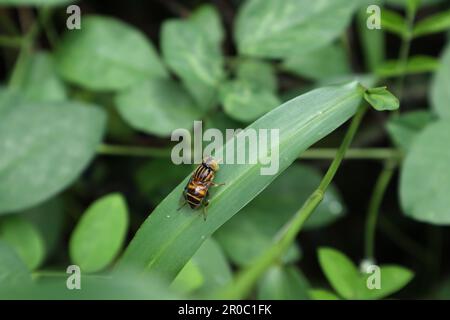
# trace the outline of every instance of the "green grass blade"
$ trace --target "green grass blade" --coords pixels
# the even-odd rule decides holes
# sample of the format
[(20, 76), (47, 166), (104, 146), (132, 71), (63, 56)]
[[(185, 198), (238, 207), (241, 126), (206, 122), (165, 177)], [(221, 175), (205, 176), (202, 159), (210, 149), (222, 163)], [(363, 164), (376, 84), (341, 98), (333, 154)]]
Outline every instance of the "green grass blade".
[[(182, 191), (189, 177), (179, 184), (160, 204), (143, 224), (131, 242), (118, 264), (118, 269), (130, 266), (136, 268), (159, 273), (170, 279), (174, 278), (199, 247), (203, 241), (236, 213), (265, 188), (277, 175), (260, 175), (262, 164), (223, 164), (216, 178), (217, 182), (226, 182), (226, 185), (213, 191), (208, 209), (208, 218), (205, 222), (199, 213), (186, 208), (177, 212)], [(346, 85), (317, 89), (287, 102), (267, 114), (248, 127), (255, 129), (279, 129), (279, 173), (286, 169), (297, 157), (300, 153), (347, 121), (356, 111), (363, 95), (365, 89), (355, 81)], [(234, 143), (235, 137), (226, 143)]]

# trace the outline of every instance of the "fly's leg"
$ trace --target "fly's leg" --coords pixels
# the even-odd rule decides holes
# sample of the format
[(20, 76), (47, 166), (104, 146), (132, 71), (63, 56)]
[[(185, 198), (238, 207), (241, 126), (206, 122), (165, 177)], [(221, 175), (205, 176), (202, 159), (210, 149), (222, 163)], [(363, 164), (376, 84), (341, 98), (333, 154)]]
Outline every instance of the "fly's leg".
[(180, 199), (180, 207), (176, 210), (178, 211), (184, 207), (187, 203), (186, 196), (186, 189), (185, 189), (182, 194), (181, 198)]

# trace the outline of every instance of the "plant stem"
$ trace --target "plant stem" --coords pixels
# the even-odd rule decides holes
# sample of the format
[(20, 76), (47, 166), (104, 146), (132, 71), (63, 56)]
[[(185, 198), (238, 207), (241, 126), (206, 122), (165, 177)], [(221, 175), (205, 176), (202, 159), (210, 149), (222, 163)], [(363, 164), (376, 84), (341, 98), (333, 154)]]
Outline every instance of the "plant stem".
[(374, 250), (375, 246), (375, 234), (376, 226), (381, 204), (385, 193), (388, 186), (392, 178), (396, 168), (398, 162), (390, 160), (385, 163), (384, 167), (377, 180), (369, 203), (366, 220), (365, 235), (365, 258), (375, 262)]
[[(416, 12), (416, 8), (412, 8), (407, 10), (407, 22), (406, 20), (407, 25), (408, 35), (402, 38), (402, 42), (399, 53), (399, 60), (400, 64), (399, 65), (401, 70), (406, 70), (409, 55), (411, 47), (411, 42), (413, 38), (412, 33), (413, 33), (414, 23)], [(398, 78), (397, 83), (397, 96), (401, 102), (402, 99), (404, 86), (405, 73), (401, 73), (403, 74)]]
[(22, 46), (23, 38), (19, 36), (8, 36), (0, 35), (0, 46), (17, 48), (21, 48)]
[[(102, 155), (119, 156), (151, 157), (162, 158), (170, 158), (170, 149), (166, 148), (161, 149), (159, 148), (154, 148), (134, 146), (126, 146), (103, 144), (98, 149), (98, 153)], [(390, 160), (388, 159), (400, 160), (403, 155), (399, 150), (392, 148), (351, 148), (353, 149), (348, 149), (345, 155), (345, 159), (354, 160)], [(337, 148), (312, 148), (303, 152), (299, 157), (301, 159), (330, 160), (334, 159), (338, 150)]]
[(294, 241), (304, 224), (314, 211), (323, 199), (325, 192), (335, 175), (344, 157), (346, 151), (349, 147), (357, 131), (367, 107), (365, 105), (359, 108), (350, 125), (334, 159), (318, 187), (309, 197), (301, 208), (295, 214), (291, 220), (285, 225), (276, 238), (272, 246), (253, 263), (248, 267), (239, 273), (231, 283), (218, 293), (218, 298), (223, 299), (242, 299), (248, 295), (256, 282), (271, 265), (280, 259)]

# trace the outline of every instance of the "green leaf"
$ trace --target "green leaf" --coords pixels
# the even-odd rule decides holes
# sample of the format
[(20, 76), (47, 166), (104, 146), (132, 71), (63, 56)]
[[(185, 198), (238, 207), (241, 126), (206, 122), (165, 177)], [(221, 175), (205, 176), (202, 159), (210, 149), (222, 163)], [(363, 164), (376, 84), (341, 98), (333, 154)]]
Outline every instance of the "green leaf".
[[(201, 245), (203, 241), (241, 209), (269, 184), (277, 175), (261, 175), (262, 164), (223, 164), (217, 174), (216, 180), (227, 184), (211, 191), (211, 200), (208, 209), (208, 216), (206, 223), (199, 212), (186, 207), (177, 212), (180, 197), (189, 177), (185, 178), (159, 205), (141, 226), (119, 262), (119, 269), (130, 265), (140, 270), (152, 271), (173, 279)], [(361, 101), (364, 91), (358, 83), (354, 82), (343, 86), (328, 87), (315, 90), (285, 103), (256, 121), (247, 129), (279, 129), (279, 173), (283, 172), (297, 157), (303, 151), (341, 125), (355, 113)], [(227, 142), (228, 148), (235, 150), (236, 136)], [(243, 130), (237, 137), (245, 135), (247, 131)]]
[(405, 159), (401, 170), (400, 183), (400, 197), (403, 210), (406, 215), (416, 220), (439, 225), (446, 225), (450, 224), (450, 210), (448, 192), (450, 189), (450, 171), (447, 169), (450, 162), (450, 150), (448, 147), (448, 142), (450, 138), (450, 122), (446, 120), (436, 122), (427, 126), (422, 132), (417, 135)]
[[(290, 167), (243, 209), (240, 214), (235, 216), (218, 230), (215, 235), (231, 260), (240, 266), (247, 266), (271, 246), (280, 229), (290, 220), (293, 215), (320, 183), (321, 173), (307, 166), (294, 164)], [(322, 202), (310, 219), (306, 222), (305, 227), (311, 229), (328, 225), (343, 215), (345, 210), (339, 195), (335, 187), (331, 184)], [(284, 262), (292, 262), (298, 259), (300, 255), (298, 246), (292, 246), (284, 258)]]
[(236, 75), (238, 79), (242, 81), (247, 82), (253, 86), (273, 92), (275, 92), (277, 88), (277, 80), (276, 75), (274, 69), (271, 64), (260, 60), (252, 59), (246, 59), (239, 63), (237, 68)]
[(423, 73), (428, 72), (433, 72), (439, 67), (439, 63), (434, 57), (424, 56), (414, 56), (410, 57), (406, 63), (397, 60), (393, 60), (387, 61), (382, 64), (375, 70), (376, 74), (382, 77), (395, 77), (403, 75), (407, 75)]
[(375, 109), (379, 111), (390, 110), (395, 110), (399, 108), (400, 103), (397, 97), (396, 97), (385, 88), (387, 87), (381, 87), (377, 88), (369, 89), (364, 93), (365, 100)]
[(259, 281), (257, 291), (257, 298), (261, 300), (306, 300), (309, 298), (308, 293), (309, 283), (302, 273), (296, 267), (290, 266), (283, 267), (278, 265), (270, 268)]
[(316, 300), (339, 300), (340, 298), (333, 293), (329, 291), (321, 289), (312, 289), (308, 292), (311, 299)]
[(61, 6), (75, 1), (72, 0), (0, 0), (0, 6), (32, 6)]
[(169, 66), (182, 80), (185, 86), (194, 98), (197, 104), (205, 110), (213, 106), (217, 98), (217, 88), (224, 77), (223, 62), (223, 58), (219, 47), (216, 43), (212, 43), (202, 30), (192, 23), (188, 21), (176, 20), (168, 20), (163, 23), (161, 34), (161, 43), (164, 60)]
[(201, 30), (209, 40), (212, 43), (216, 45), (220, 45), (224, 39), (225, 35), (225, 32), (223, 28), (221, 18), (217, 10), (213, 5), (205, 4), (196, 9), (189, 18), (189, 21), (194, 24), (197, 28)]
[(58, 198), (53, 198), (40, 205), (32, 208), (20, 213), (18, 213), (33, 224), (42, 236), (45, 243), (46, 253), (47, 258), (57, 247), (60, 243), (64, 224), (65, 213), (62, 199)]
[(426, 111), (414, 111), (412, 112), (404, 113), (404, 114), (390, 118), (387, 124), (387, 130), (391, 138), (396, 145), (404, 150), (409, 150), (411, 145), (419, 133), (428, 125), (434, 120), (433, 116), (430, 112)]
[(431, 103), (433, 108), (438, 115), (439, 116), (446, 119), (450, 118), (450, 104), (449, 106), (450, 96), (449, 84), (450, 82), (450, 45), (448, 45), (444, 51), (440, 61), (440, 66), (434, 76), (431, 87), (430, 93)]
[(191, 259), (183, 268), (174, 280), (172, 284), (171, 283), (171, 288), (178, 292), (183, 293), (190, 293), (195, 290), (202, 286), (204, 280), (199, 268)]
[(405, 19), (402, 16), (395, 12), (385, 8), (383, 8), (381, 15), (381, 26), (383, 30), (386, 30), (397, 35), (401, 38), (405, 38), (409, 36), (409, 33)]
[(46, 53), (41, 52), (36, 54), (31, 57), (27, 70), (24, 76), (24, 82), (20, 85), (19, 89), (21, 93), (21, 97), (25, 100), (35, 102), (58, 101), (64, 101), (67, 97), (65, 88), (63, 83), (57, 74), (54, 66), (53, 57)]
[(66, 32), (56, 52), (56, 59), (58, 70), (65, 80), (69, 81), (92, 90), (115, 90), (122, 89), (148, 78), (161, 77), (167, 77), (167, 73), (159, 58), (157, 53), (153, 46), (140, 31), (114, 18), (93, 15), (83, 16), (82, 28), (78, 30), (70, 30)]
[(31, 277), (27, 268), (13, 248), (3, 241), (0, 241), (0, 292), (6, 288), (11, 287), (17, 288), (22, 286), (27, 283), (31, 283)]
[(163, 137), (170, 135), (174, 129), (181, 128), (186, 128), (190, 129), (193, 125), (193, 121), (201, 118), (201, 111), (195, 107), (195, 103), (189, 95), (182, 87), (172, 80), (160, 79), (153, 79), (144, 81), (131, 87), (117, 95), (115, 101), (119, 112), (126, 122), (136, 129), (148, 133)]
[(347, 56), (345, 51), (341, 45), (334, 44), (319, 49), (312, 52), (301, 55), (296, 55), (285, 60), (282, 65), (284, 70), (289, 71), (297, 75), (314, 80), (319, 80), (331, 77), (335, 77), (347, 74), (351, 71)]
[(349, 23), (354, 12), (358, 5), (358, 1), (338, 0), (333, 1), (323, 0), (312, 1), (302, 0), (268, 1), (264, 0), (248, 0), (241, 6), (237, 19), (235, 29), (235, 38), (240, 54), (258, 57), (280, 58), (301, 55), (313, 51), (330, 43), (342, 33)]
[(392, 265), (381, 265), (380, 268), (380, 288), (369, 289), (367, 285), (368, 279), (372, 274), (371, 273), (367, 273), (363, 275), (363, 285), (359, 294), (360, 299), (381, 299), (394, 293), (398, 291), (407, 285), (412, 279), (414, 275), (409, 269), (400, 266)]
[[(361, 44), (365, 61), (366, 68), (370, 71), (374, 71), (385, 59), (386, 49), (385, 38), (385, 34), (383, 30), (375, 29), (372, 30), (367, 27), (367, 20), (369, 16), (367, 12), (367, 6), (363, 6), (357, 15), (358, 37)], [(376, 2), (372, 2), (369, 4), (376, 4)]]
[(335, 249), (323, 247), (318, 250), (318, 257), (321, 268), (334, 290), (339, 293), (339, 295), (346, 299), (354, 299), (357, 295), (358, 285), (360, 281), (359, 272), (351, 260), (343, 254)]
[(0, 213), (12, 212), (35, 206), (66, 188), (77, 178), (90, 162), (103, 135), (105, 120), (103, 111), (93, 106), (69, 102), (36, 104), (30, 103), (8, 103), (12, 101), (7, 99), (3, 104), (0, 97), (0, 173)]
[(417, 23), (413, 31), (413, 36), (416, 37), (422, 36), (445, 31), (450, 30), (450, 10), (446, 10), (448, 11), (438, 13), (430, 17), (428, 17)]
[(128, 210), (124, 198), (119, 194), (111, 194), (101, 198), (93, 203), (82, 216), (71, 236), (69, 245), (71, 261), (80, 266), (82, 272), (95, 272), (103, 269), (110, 264), (117, 255), (121, 248), (125, 239), (128, 227)]
[(18, 254), (31, 271), (40, 266), (45, 256), (45, 246), (43, 238), (37, 229), (27, 220), (20, 216), (8, 216), (0, 219), (0, 239), (9, 244)]
[(224, 110), (227, 115), (236, 120), (244, 122), (249, 122), (256, 119), (273, 109), (280, 104), (280, 101), (276, 95), (264, 88), (260, 88), (245, 81), (234, 80), (227, 82), (221, 87), (220, 94), (220, 100), (223, 105)]
[[(403, 7), (408, 6), (411, 0), (383, 0), (390, 5), (391, 5), (399, 7)], [(443, 2), (443, 0), (420, 0), (420, 1), (419, 5), (422, 7), (433, 5)], [(418, 0), (413, 0), (415, 3), (419, 2)]]
[(230, 281), (231, 281), (232, 277), (231, 269), (222, 250), (215, 240), (209, 237), (201, 246), (192, 258), (191, 260), (196, 263), (203, 277), (203, 282), (201, 287), (195, 292), (207, 298), (215, 290), (222, 287)]

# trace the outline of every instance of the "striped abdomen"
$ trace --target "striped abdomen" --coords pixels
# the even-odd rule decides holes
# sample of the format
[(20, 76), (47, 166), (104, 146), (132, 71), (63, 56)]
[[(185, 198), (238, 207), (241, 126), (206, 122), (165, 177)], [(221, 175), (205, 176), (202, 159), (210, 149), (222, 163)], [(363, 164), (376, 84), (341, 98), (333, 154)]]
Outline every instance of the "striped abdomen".
[(209, 185), (202, 182), (191, 179), (191, 180), (188, 184), (185, 189), (184, 196), (190, 207), (194, 209), (199, 207), (202, 203), (205, 198), (208, 194), (208, 191)]

